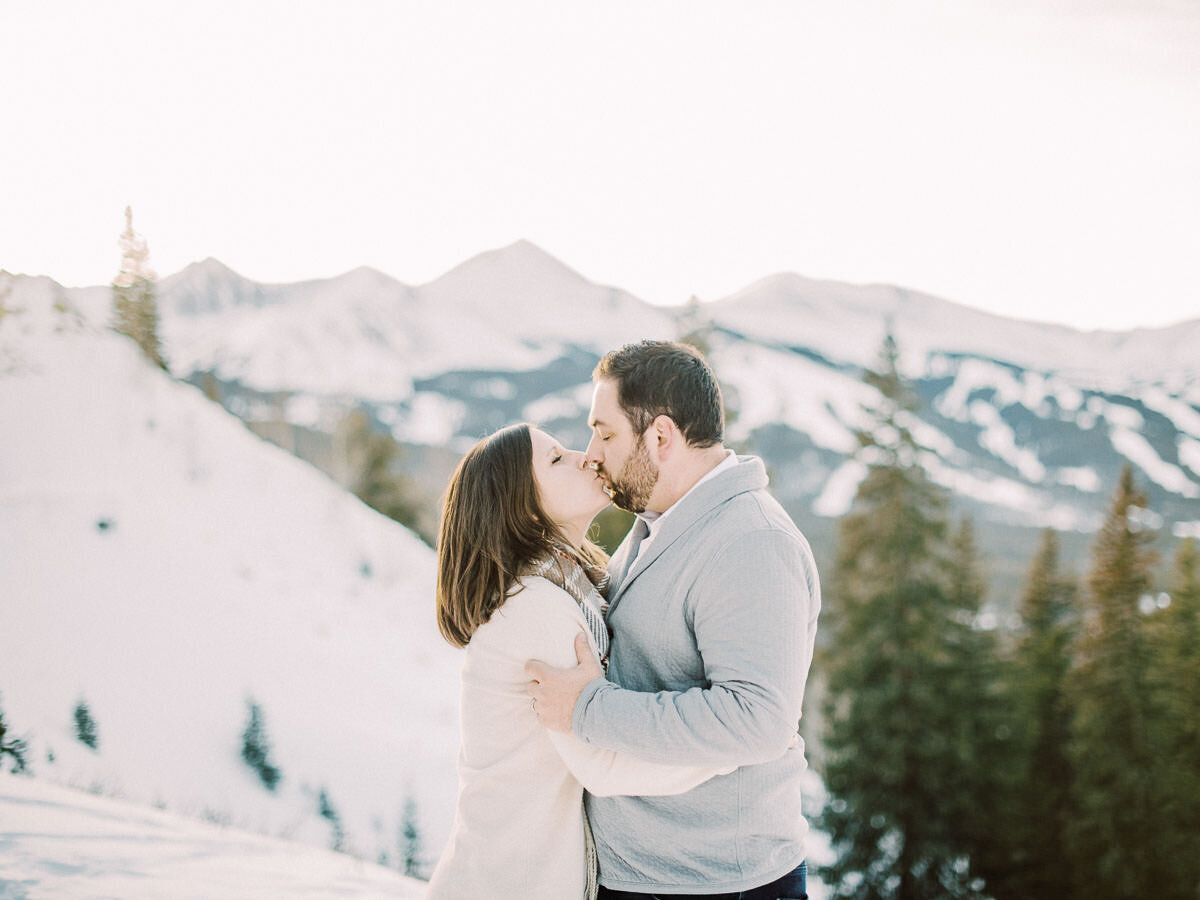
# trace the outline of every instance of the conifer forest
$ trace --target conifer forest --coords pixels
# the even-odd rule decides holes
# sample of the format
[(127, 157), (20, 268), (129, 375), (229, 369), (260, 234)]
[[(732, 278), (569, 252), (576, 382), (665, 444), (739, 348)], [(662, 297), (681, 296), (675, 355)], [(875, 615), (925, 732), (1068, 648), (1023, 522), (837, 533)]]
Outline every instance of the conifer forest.
[(825, 677), (818, 762), (830, 797), (817, 822), (831, 837), (837, 859), (821, 871), (834, 896), (860, 898), (1196, 898), (1200, 889), (1200, 565), (1195, 539), (1181, 540), (1161, 585), (1146, 495), (1128, 466), (1112, 489), (1106, 520), (1093, 541), (1087, 572), (1069, 573), (1061, 563), (1059, 535), (1046, 529), (1009, 622), (984, 617), (986, 550), (975, 541), (970, 520), (951, 518), (948, 497), (917, 462), (921, 450), (909, 427), (917, 402), (897, 370), (896, 344), (888, 338), (875, 369), (864, 376), (883, 398), (858, 436), (867, 470), (850, 510), (838, 523), (836, 566), (825, 574), (822, 647), (813, 669)]

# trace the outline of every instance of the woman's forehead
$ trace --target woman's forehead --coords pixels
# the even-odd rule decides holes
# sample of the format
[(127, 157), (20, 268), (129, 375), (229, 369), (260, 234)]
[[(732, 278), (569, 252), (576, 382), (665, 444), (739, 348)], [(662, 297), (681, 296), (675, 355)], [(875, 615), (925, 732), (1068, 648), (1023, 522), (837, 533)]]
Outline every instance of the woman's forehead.
[(555, 438), (539, 428), (534, 428), (530, 430), (535, 455), (550, 451), (559, 444)]

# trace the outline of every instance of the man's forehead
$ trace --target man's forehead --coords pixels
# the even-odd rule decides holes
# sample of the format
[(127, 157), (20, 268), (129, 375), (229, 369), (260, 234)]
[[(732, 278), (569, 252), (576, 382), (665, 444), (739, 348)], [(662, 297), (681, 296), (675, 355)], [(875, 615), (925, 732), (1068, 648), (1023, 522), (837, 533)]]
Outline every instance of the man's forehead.
[(624, 417), (618, 403), (616, 384), (609, 379), (602, 379), (595, 384), (589, 418), (591, 424), (614, 426)]

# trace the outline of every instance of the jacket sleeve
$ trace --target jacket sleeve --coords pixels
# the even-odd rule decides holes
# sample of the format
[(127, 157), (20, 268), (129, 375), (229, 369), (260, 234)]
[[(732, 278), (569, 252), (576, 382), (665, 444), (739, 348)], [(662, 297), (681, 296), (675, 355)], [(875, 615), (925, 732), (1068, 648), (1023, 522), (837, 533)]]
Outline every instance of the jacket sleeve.
[[(587, 744), (573, 735), (545, 730), (558, 754), (572, 774), (590, 793), (601, 796), (636, 795), (664, 795), (684, 793), (713, 777), (733, 772), (736, 765), (680, 765), (669, 762), (648, 762), (629, 754)], [(580, 630), (586, 634), (593, 654), (598, 658), (598, 651), (574, 600), (562, 590), (546, 582), (532, 580), (518, 601), (507, 604), (509, 646), (512, 662), (523, 667), (525, 660), (532, 657), (562, 667), (575, 666), (574, 638)]]
[(736, 767), (690, 766), (648, 762), (629, 754), (586, 744), (574, 735), (547, 731), (558, 753), (573, 775), (589, 793), (600, 796), (644, 796), (677, 794), (684, 793), (715, 776), (732, 773)]
[(778, 529), (763, 529), (740, 534), (713, 556), (693, 584), (692, 627), (708, 685), (683, 691), (635, 692), (598, 679), (586, 686), (574, 709), (573, 732), (586, 743), (636, 755), (650, 761), (722, 766), (758, 764), (782, 756), (797, 731), (819, 608), (819, 588), (811, 554), (801, 537)]

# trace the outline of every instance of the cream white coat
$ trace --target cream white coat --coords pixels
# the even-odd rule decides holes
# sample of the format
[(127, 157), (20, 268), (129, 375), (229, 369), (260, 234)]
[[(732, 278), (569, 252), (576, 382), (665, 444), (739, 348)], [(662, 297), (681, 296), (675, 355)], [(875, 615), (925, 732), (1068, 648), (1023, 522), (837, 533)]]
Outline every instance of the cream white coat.
[(673, 766), (646, 762), (629, 755), (586, 745), (573, 735), (550, 732), (539, 725), (524, 688), (529, 679), (523, 671), (526, 660), (539, 659), (556, 666), (575, 666), (574, 636), (587, 626), (574, 598), (543, 577), (532, 577), (475, 633), (467, 647), (461, 675), (461, 745), (458, 763), (459, 789), (453, 832), (428, 888), (428, 900), (517, 900), (569, 900), (585, 896), (585, 847), (582, 796), (584, 789), (602, 796), (679, 794), (731, 768)]

